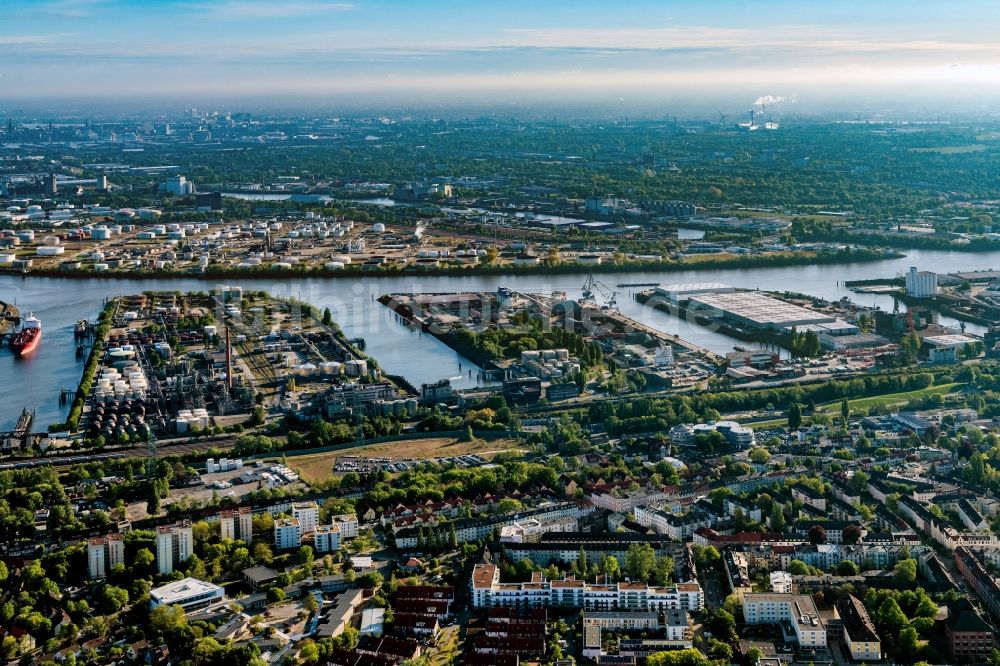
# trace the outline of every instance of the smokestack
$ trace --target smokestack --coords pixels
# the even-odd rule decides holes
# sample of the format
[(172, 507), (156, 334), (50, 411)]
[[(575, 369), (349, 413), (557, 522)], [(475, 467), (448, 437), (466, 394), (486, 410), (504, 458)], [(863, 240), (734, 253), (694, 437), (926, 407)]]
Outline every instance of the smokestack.
[(231, 349), (230, 330), (227, 322), (226, 329), (226, 383), (228, 388), (231, 389), (233, 385), (232, 374), (232, 360)]

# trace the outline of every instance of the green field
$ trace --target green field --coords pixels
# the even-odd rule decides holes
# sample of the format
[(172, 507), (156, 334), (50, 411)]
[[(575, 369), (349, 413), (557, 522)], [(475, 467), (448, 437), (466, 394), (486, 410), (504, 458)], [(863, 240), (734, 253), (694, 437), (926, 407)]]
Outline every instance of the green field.
[[(936, 394), (944, 395), (960, 391), (964, 383), (955, 382), (946, 384), (936, 385), (914, 391), (893, 393), (848, 400), (849, 407), (852, 411), (869, 410), (877, 406), (902, 406), (913, 400)], [(760, 422), (744, 423), (749, 427), (755, 429), (763, 429), (786, 426), (787, 418), (779, 418)], [(834, 416), (840, 415), (841, 401), (834, 401), (817, 406), (817, 411)], [(805, 417), (806, 422), (809, 417)]]
[[(868, 410), (879, 405), (888, 406), (904, 405), (910, 401), (935, 394), (944, 395), (958, 391), (965, 384), (959, 382), (931, 386), (924, 389), (854, 399), (847, 402), (852, 410)], [(816, 410), (833, 415), (839, 415), (841, 403), (836, 401), (818, 406)]]

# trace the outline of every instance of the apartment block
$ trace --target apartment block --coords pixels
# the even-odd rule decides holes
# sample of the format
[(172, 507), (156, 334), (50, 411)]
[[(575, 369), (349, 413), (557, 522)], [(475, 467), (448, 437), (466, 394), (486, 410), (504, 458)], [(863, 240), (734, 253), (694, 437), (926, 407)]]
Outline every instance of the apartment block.
[(158, 572), (162, 575), (167, 575), (173, 572), (175, 566), (188, 560), (193, 552), (193, 533), (190, 521), (186, 520), (167, 526), (161, 526), (157, 527), (156, 559)]

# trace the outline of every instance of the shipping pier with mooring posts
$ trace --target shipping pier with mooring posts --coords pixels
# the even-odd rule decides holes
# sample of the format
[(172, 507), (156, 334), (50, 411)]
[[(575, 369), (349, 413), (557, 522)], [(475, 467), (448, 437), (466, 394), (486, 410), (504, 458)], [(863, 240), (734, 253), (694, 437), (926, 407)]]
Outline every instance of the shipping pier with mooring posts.
[(4, 343), (8, 343), (10, 338), (15, 333), (17, 328), (20, 323), (20, 312), (17, 306), (15, 305), (0, 301), (0, 340)]
[(0, 432), (0, 451), (7, 454), (22, 451), (26, 451), (36, 448), (44, 448), (44, 444), (48, 438), (48, 433), (32, 433), (31, 429), (35, 418), (35, 411), (24, 408), (21, 413), (16, 423), (13, 431)]

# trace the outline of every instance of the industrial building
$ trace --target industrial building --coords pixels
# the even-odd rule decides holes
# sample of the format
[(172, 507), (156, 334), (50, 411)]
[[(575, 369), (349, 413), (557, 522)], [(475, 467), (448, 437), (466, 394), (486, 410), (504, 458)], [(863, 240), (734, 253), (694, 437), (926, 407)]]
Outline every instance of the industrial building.
[(671, 304), (677, 304), (688, 300), (693, 296), (718, 293), (732, 293), (736, 291), (736, 288), (719, 282), (706, 282), (704, 283), (688, 283), (663, 285), (655, 288), (654, 294), (667, 299)]
[(910, 267), (908, 271), (905, 275), (905, 287), (907, 295), (918, 298), (930, 298), (934, 296), (938, 293), (938, 281), (936, 273), (929, 271), (918, 271), (916, 267)]
[(696, 309), (701, 314), (714, 316), (751, 330), (766, 330), (781, 331), (810, 324), (831, 324), (837, 321), (835, 316), (801, 307), (758, 292), (746, 292), (701, 293), (690, 296), (688, 310)]
[(980, 341), (974, 338), (961, 334), (945, 334), (947, 335), (929, 336), (922, 339), (924, 344), (928, 349), (928, 357), (931, 362), (954, 362), (958, 360), (959, 354), (968, 345), (973, 345)]

